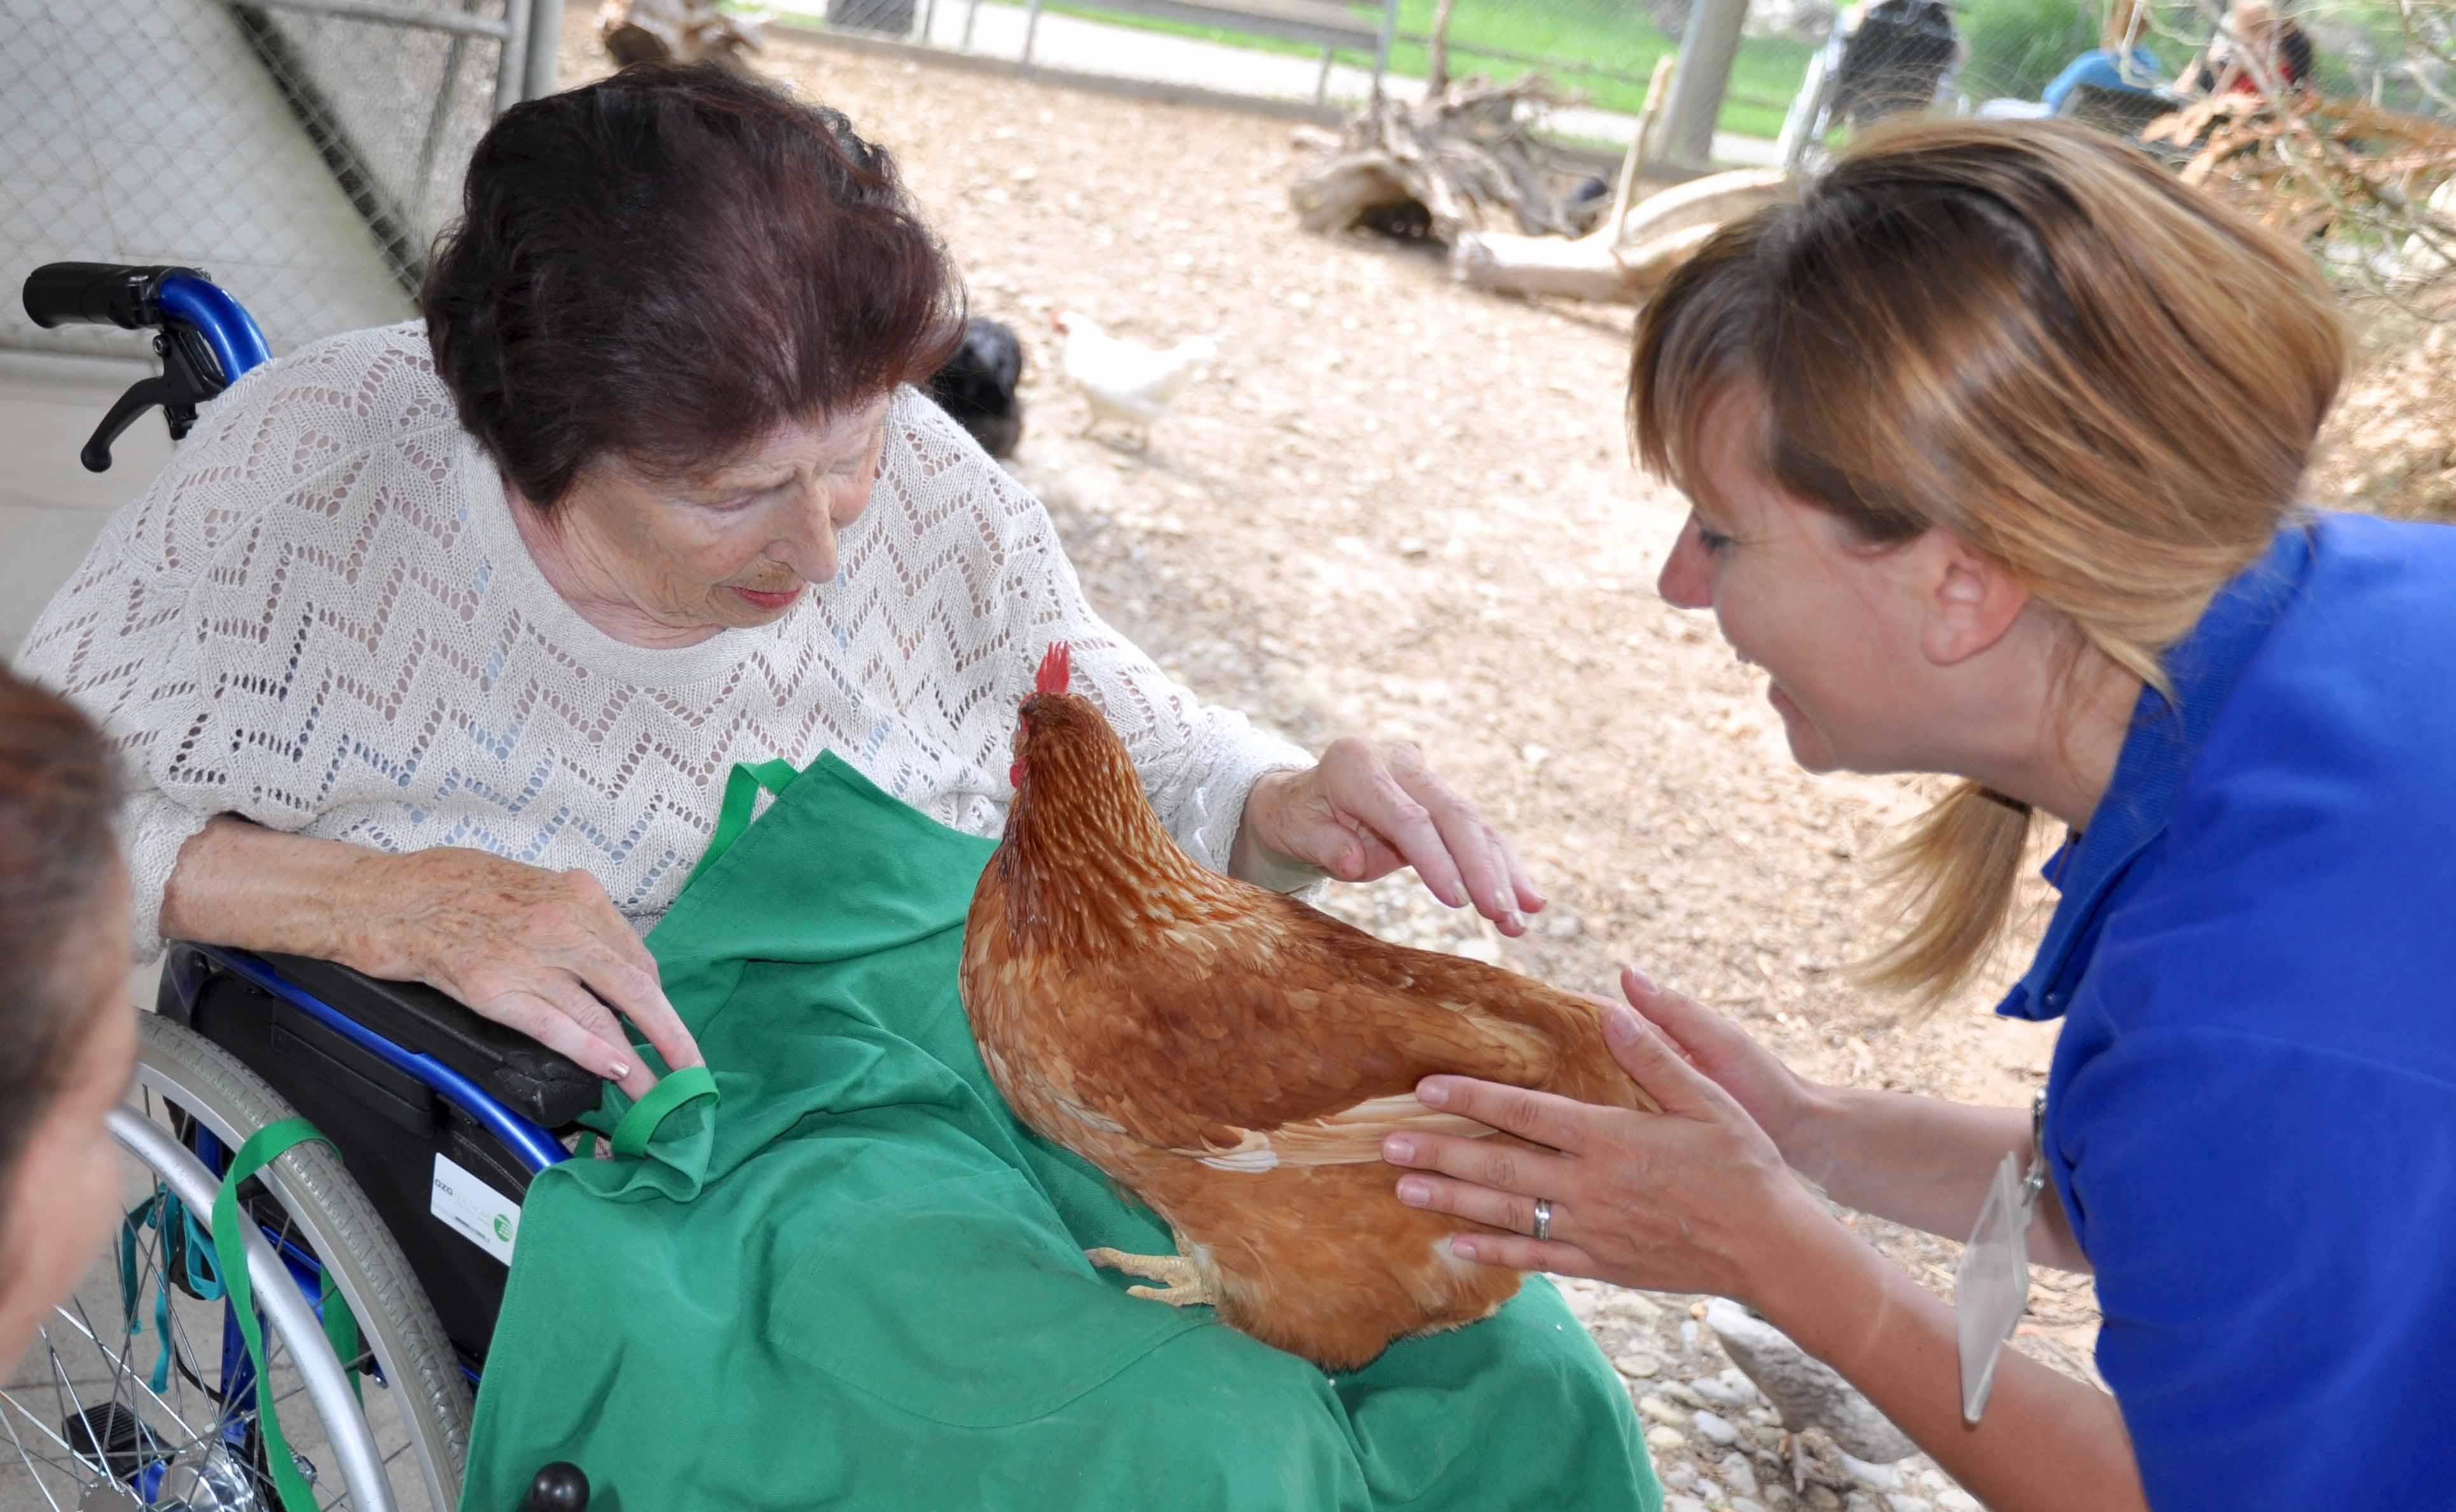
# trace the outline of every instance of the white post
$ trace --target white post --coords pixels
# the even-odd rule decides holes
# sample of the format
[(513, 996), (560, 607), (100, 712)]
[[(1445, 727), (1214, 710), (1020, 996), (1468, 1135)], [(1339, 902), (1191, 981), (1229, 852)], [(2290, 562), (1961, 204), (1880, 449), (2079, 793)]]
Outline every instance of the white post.
[(524, 63), (524, 97), (534, 99), (554, 92), (557, 85), (557, 63), (564, 8), (563, 0), (530, 0), (528, 48)]
[(1675, 68), (1662, 125), (1660, 155), (1668, 161), (1699, 170), (1709, 166), (1713, 128), (1729, 88), (1729, 77), (1747, 10), (1747, 0), (1692, 0), (1690, 15)]
[(499, 115), (526, 97), (526, 57), (533, 39), (530, 25), (533, 13), (528, 0), (507, 0), (501, 49), (498, 61), (495, 112)]

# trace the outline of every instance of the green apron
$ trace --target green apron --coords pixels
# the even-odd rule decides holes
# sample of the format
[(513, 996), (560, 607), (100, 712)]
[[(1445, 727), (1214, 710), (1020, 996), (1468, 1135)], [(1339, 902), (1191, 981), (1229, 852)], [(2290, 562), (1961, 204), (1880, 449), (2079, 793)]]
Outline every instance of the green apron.
[[(753, 768), (736, 769), (731, 822), (650, 940), (667, 992), (713, 1067), (722, 1097), (673, 1111), (640, 1158), (572, 1159), (538, 1176), (524, 1203), (506, 1297), (480, 1392), (463, 1506), (511, 1512), (541, 1465), (568, 1459), (593, 1481), (592, 1512), (677, 1512), (686, 1508), (1048, 1509), (1630, 1509), (1652, 1512), (1662, 1502), (1625, 1388), (1548, 1283), (1535, 1279), (1494, 1319), (1443, 1336), (1401, 1341), (1365, 1370), (1340, 1378), (1228, 1329), (1209, 1311), (1127, 1297), (1128, 1278), (1094, 1269), (1086, 1246), (1174, 1254), (1167, 1229), (1084, 1162), (1031, 1134), (1010, 1114), (981, 1065), (956, 990), (962, 921), (993, 843), (936, 825), (829, 755), (801, 775), (773, 763), (754, 772), (783, 792), (746, 830)], [(611, 1089), (596, 1119), (609, 1127), (626, 1103)]]

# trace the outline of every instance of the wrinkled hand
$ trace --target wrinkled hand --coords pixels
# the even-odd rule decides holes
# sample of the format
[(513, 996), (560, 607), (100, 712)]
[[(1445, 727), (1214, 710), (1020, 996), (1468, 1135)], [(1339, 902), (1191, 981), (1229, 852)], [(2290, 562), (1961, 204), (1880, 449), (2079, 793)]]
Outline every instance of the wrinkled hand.
[(1257, 783), (1247, 802), (1245, 836), (1279, 854), (1320, 868), (1347, 883), (1375, 880), (1403, 867), (1413, 867), (1429, 890), (1450, 908), (1472, 906), (1508, 935), (1524, 933), (1525, 915), (1545, 906), (1509, 847), (1477, 810), (1431, 771), (1415, 746), (1405, 743), (1370, 743), (1350, 736), (1332, 743), (1311, 770), (1272, 773)]
[[(1606, 1016), (1606, 1038), (1618, 1064), (1665, 1110), (1659, 1114), (1590, 1105), (1538, 1092), (1452, 1076), (1426, 1077), (1417, 1094), (1426, 1106), (1465, 1115), (1543, 1148), (1531, 1150), (1492, 1140), (1420, 1134), (1392, 1135), (1382, 1145), (1385, 1161), (1418, 1170), (1398, 1182), (1401, 1200), (1510, 1232), (1463, 1234), (1450, 1240), (1454, 1254), (1484, 1263), (1596, 1277), (1642, 1289), (1713, 1294), (1748, 1301), (1811, 1227), (1833, 1221), (1789, 1172), (1771, 1138), (1666, 1034), (1617, 1005)], [(1537, 1197), (1552, 1202), (1548, 1241), (1531, 1239)]]
[(552, 871), (470, 848), (438, 848), (368, 858), (361, 899), (343, 927), (336, 958), (374, 976), (428, 983), (489, 1019), (522, 1032), (638, 1097), (655, 1084), (615, 1015), (629, 1019), (674, 1069), (703, 1062), (698, 1047), (662, 991), (656, 962), (594, 877), (583, 870)]

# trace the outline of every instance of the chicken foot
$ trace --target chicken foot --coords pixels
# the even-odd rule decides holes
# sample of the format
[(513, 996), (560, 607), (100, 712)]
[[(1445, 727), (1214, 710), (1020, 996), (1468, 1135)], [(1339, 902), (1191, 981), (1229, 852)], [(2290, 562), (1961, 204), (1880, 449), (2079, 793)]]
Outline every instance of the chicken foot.
[(1085, 1250), (1086, 1258), (1096, 1266), (1165, 1283), (1163, 1287), (1134, 1286), (1127, 1289), (1130, 1296), (1159, 1300), (1173, 1306), (1218, 1305), (1218, 1292), (1191, 1260), (1181, 1256), (1136, 1256), (1113, 1248), (1099, 1247)]

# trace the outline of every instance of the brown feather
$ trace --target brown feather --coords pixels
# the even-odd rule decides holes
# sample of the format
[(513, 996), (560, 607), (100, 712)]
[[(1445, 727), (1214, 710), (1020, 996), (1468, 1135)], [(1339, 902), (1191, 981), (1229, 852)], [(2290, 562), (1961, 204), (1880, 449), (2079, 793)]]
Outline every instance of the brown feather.
[(1337, 1370), (1363, 1364), (1396, 1338), (1480, 1319), (1516, 1292), (1518, 1274), (1454, 1260), (1440, 1240), (1469, 1223), (1401, 1205), (1379, 1142), (1398, 1128), (1488, 1134), (1481, 1126), (1421, 1107), (1412, 1089), (1427, 1073), (1465, 1074), (1624, 1107), (1653, 1107), (1607, 1054), (1595, 1003), (1480, 962), (1391, 945), (1287, 897), (1207, 870), (1186, 857), (1159, 824), (1119, 739), (1085, 698), (1043, 691), (1024, 701), (1017, 752), (1021, 780), (1002, 844), (984, 871), (967, 921), (962, 993), (989, 1070), (1020, 1117), (1045, 1136), (1078, 1153), (1146, 1201), (1176, 1230), (1179, 1249), (1213, 1284), (1232, 1325)]

